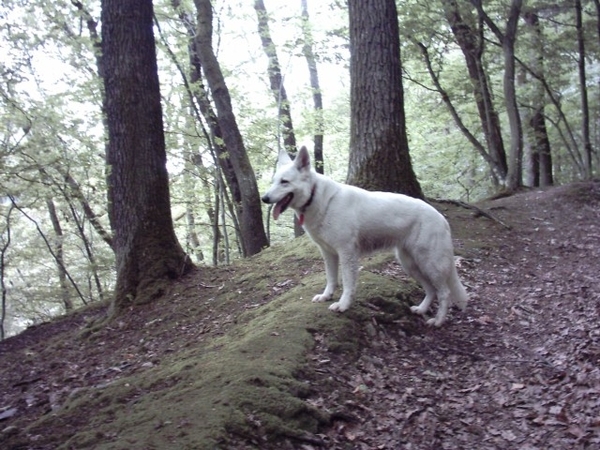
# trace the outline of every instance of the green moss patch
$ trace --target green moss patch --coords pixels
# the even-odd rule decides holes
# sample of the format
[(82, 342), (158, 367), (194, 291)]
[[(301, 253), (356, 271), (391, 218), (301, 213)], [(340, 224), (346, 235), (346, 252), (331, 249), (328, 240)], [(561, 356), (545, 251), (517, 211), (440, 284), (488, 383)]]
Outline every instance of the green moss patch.
[[(415, 287), (369, 270), (389, 263), (389, 259), (367, 260), (359, 279), (358, 302), (343, 315), (328, 310), (329, 303), (315, 304), (309, 299), (324, 288), (325, 276), (320, 255), (308, 237), (295, 240), (294, 245), (269, 249), (262, 254), (233, 266), (201, 273), (211, 277), (199, 283), (196, 278), (174, 287), (166, 297), (152, 307), (155, 311), (142, 316), (132, 315), (122, 330), (115, 329), (85, 341), (86, 346), (101, 342), (111, 333), (137, 333), (132, 341), (140, 353), (159, 346), (165, 349), (155, 363), (146, 363), (109, 382), (87, 386), (72, 392), (60, 408), (31, 425), (27, 431), (30, 435), (41, 434), (48, 423), (61, 426), (60, 446), (56, 436), (47, 439), (40, 435), (40, 443), (55, 444), (59, 448), (129, 449), (134, 448), (162, 449), (167, 448), (211, 449), (226, 448), (239, 440), (258, 448), (276, 448), (276, 442), (284, 437), (292, 440), (317, 433), (322, 426), (329, 423), (329, 412), (317, 409), (305, 400), (312, 393), (310, 378), (306, 376), (307, 356), (315, 344), (314, 337), (317, 333), (330, 352), (351, 359), (358, 355), (363, 336), (368, 335), (372, 319), (394, 321), (408, 312), (406, 298)], [(196, 340), (191, 340), (181, 330), (195, 331)]]

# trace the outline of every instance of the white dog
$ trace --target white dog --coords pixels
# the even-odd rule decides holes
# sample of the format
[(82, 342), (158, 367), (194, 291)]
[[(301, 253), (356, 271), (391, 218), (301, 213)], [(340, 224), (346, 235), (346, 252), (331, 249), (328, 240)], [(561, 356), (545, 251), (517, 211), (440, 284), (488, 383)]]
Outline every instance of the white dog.
[(285, 152), (280, 153), (272, 185), (262, 198), (265, 203), (275, 203), (273, 210), (274, 220), (289, 207), (295, 211), (300, 223), (320, 249), (325, 263), (327, 283), (324, 292), (315, 296), (312, 302), (321, 302), (330, 300), (338, 284), (338, 266), (341, 262), (343, 290), (340, 300), (329, 306), (330, 310), (343, 312), (349, 308), (355, 296), (360, 256), (366, 253), (386, 249), (395, 249), (396, 255), (406, 272), (420, 283), (426, 292), (424, 300), (418, 305), (411, 308), (412, 312), (425, 315), (436, 296), (439, 302), (439, 308), (435, 318), (430, 319), (427, 323), (440, 326), (444, 321), (451, 302), (464, 309), (467, 303), (467, 294), (459, 278), (455, 267), (450, 228), (445, 218), (435, 209), (423, 201), (403, 195), (384, 192), (371, 192), (352, 186), (339, 183), (314, 171), (311, 167), (309, 154), (306, 147), (302, 147), (293, 162)]

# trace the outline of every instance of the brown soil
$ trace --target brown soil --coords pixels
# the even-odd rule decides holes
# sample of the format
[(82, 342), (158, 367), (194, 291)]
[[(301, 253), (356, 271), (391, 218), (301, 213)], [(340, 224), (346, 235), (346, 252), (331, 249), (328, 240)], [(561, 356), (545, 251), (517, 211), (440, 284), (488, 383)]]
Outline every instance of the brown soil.
[[(440, 328), (426, 327), (422, 318), (406, 313), (408, 304), (419, 302), (422, 294), (391, 260), (366, 264), (360, 279), (380, 276), (411, 288), (394, 296), (363, 289), (356, 305), (343, 318), (326, 311), (326, 305), (306, 305), (314, 288), (308, 280), (325, 282), (318, 256), (275, 260), (277, 250), (263, 258), (225, 268), (197, 270), (178, 283), (163, 300), (131, 310), (120, 319), (94, 332), (91, 324), (104, 316), (106, 307), (99, 305), (29, 329), (0, 343), (0, 448), (8, 449), (105, 448), (168, 448), (363, 449), (591, 449), (600, 447), (600, 183), (581, 183), (561, 187), (530, 191), (476, 205), (498, 221), (482, 216), (475, 210), (447, 203), (437, 203), (453, 225), (460, 274), (471, 296), (467, 312), (452, 311), (447, 322)], [(262, 398), (213, 402), (241, 412), (242, 426), (232, 426), (235, 411), (223, 413), (223, 425), (212, 441), (192, 440), (193, 430), (210, 421), (193, 422), (202, 407), (197, 401), (177, 423), (156, 417), (142, 437), (130, 437), (115, 422), (122, 412), (138, 414), (135, 407), (169, 389), (181, 389), (214, 369), (203, 358), (210, 352), (220, 356), (229, 347), (259, 332), (241, 331), (243, 325), (283, 310), (293, 301), (280, 299), (294, 290), (303, 293), (307, 310), (293, 319), (308, 338), (285, 329), (285, 318), (276, 315), (261, 327), (282, 349), (303, 341), (298, 362), (285, 367), (295, 378), (287, 381), (274, 367), (264, 367), (265, 375), (251, 375), (250, 392), (292, 392), (296, 401), (292, 414), (276, 409), (280, 422), (270, 421), (252, 404)], [(214, 378), (225, 378), (239, 366), (229, 361)], [(176, 409), (176, 402), (163, 395), (159, 409)], [(180, 404), (202, 388), (200, 384), (177, 397)], [(231, 296), (221, 302), (214, 301), (226, 290)], [(123, 389), (118, 395), (106, 387), (118, 385)], [(193, 353), (200, 363), (185, 363)], [(235, 384), (233, 374), (223, 386)], [(128, 432), (138, 424), (131, 420)], [(243, 283), (256, 283), (246, 290)]]

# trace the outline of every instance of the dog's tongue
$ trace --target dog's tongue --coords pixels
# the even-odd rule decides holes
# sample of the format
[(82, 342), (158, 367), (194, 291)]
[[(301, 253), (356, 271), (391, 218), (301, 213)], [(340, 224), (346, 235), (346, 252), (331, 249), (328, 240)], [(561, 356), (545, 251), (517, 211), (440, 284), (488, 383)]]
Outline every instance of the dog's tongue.
[(277, 202), (274, 207), (272, 213), (274, 220), (277, 220), (282, 211), (282, 205), (283, 201), (279, 201), (281, 202)]

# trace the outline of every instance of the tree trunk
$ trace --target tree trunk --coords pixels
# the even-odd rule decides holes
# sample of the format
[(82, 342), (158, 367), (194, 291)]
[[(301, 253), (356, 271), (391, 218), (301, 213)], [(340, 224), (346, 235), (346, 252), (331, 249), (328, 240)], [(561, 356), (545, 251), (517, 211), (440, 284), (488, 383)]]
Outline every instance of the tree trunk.
[(278, 109), (278, 120), (280, 120), (283, 127), (283, 142), (285, 150), (291, 155), (295, 155), (297, 151), (295, 135), (291, 115), (291, 108), (284, 85), (275, 45), (270, 34), (268, 15), (263, 0), (255, 0), (254, 5), (258, 21), (258, 32), (261, 39), (263, 49), (268, 59), (268, 76), (270, 83), (271, 90), (274, 96)]
[(64, 238), (63, 233), (53, 200), (49, 196), (46, 200), (47, 205), (51, 222), (53, 226), (54, 234), (54, 249), (55, 261), (57, 268), (62, 301), (65, 308), (65, 312), (70, 312), (73, 308), (73, 303), (69, 295), (67, 280), (67, 276), (64, 263), (63, 240)]
[(368, 189), (397, 192), (423, 199), (422, 191), (412, 168), (409, 153), (405, 122), (401, 68), (399, 32), (395, 0), (349, 0), (351, 99), (351, 129), (348, 183)]
[[(92, 245), (85, 232), (84, 224), (78, 215), (71, 199), (67, 198), (73, 220), (76, 226), (83, 244), (87, 257), (88, 257), (90, 269), (92, 273), (92, 277), (98, 293), (98, 299), (103, 302), (104, 299), (104, 292), (98, 271), (98, 265), (94, 254)], [(90, 285), (90, 300), (93, 300), (92, 289)]]
[(114, 243), (116, 255), (117, 279), (111, 314), (117, 314), (134, 304), (144, 303), (160, 297), (165, 291), (167, 281), (178, 278), (193, 266), (179, 244), (174, 232), (171, 212), (160, 94), (153, 29), (153, 9), (151, 0), (102, 0), (102, 62), (106, 100), (106, 110), (109, 143), (107, 149), (109, 215), (114, 234)]
[[(233, 200), (235, 208), (232, 218), (236, 232), (239, 236), (240, 231), (239, 222), (242, 215), (242, 198), (240, 184), (224, 141), (217, 115), (213, 109), (202, 79), (202, 66), (200, 61), (196, 36), (196, 23), (191, 16), (181, 5), (181, 0), (171, 0), (171, 4), (176, 11), (188, 35), (189, 81), (182, 67), (180, 70), (190, 101), (192, 115), (203, 131), (216, 167), (221, 170), (215, 174), (215, 183), (218, 183), (222, 173)], [(209, 217), (212, 224), (213, 218), (209, 208)], [(207, 131), (202, 121), (204, 119), (208, 127)], [(177, 57), (172, 53), (172, 57), (175, 62)], [(223, 237), (219, 236), (219, 240)]]
[(437, 73), (433, 68), (427, 47), (422, 43), (413, 38), (413, 43), (418, 47), (423, 57), (427, 70), (434, 85), (437, 91), (440, 93), (442, 100), (447, 107), (457, 126), (468, 140), (488, 164), (490, 168), (493, 168), (495, 163), (491, 156), (487, 151), (485, 147), (469, 130), (462, 120), (457, 110), (454, 106), (447, 91), (442, 86)]
[(0, 280), (1, 300), (0, 323), (0, 340), (4, 340), (6, 336), (7, 299), (7, 292), (5, 275), (6, 265), (6, 255), (11, 243), (11, 226), (10, 222), (11, 216), (14, 206), (10, 205), (5, 217), (6, 226), (1, 236), (2, 246), (0, 249)]
[(482, 59), (483, 49), (483, 28), (481, 23), (476, 31), (463, 19), (456, 0), (443, 0), (445, 15), (450, 25), (455, 38), (463, 53), (469, 75), (473, 88), (474, 97), (483, 131), (493, 163), (491, 168), (494, 181), (504, 183), (508, 172), (506, 156), (498, 115), (494, 107), (490, 90), (488, 84), (488, 79)]
[(507, 187), (510, 190), (515, 190), (523, 185), (522, 172), (523, 146), (523, 139), (522, 126), (516, 97), (515, 78), (515, 57), (514, 48), (519, 17), (522, 4), (522, 0), (513, 0), (505, 32), (502, 41), (505, 68), (504, 77), (504, 92), (508, 118), (509, 122), (511, 140), (510, 155), (508, 160)]
[(593, 171), (592, 168), (592, 146), (590, 136), (590, 117), (588, 101), (586, 76), (585, 57), (584, 31), (582, 21), (582, 9), (581, 0), (575, 0), (576, 22), (578, 49), (579, 56), (578, 61), (578, 67), (581, 96), (582, 120), (582, 136), (584, 147), (584, 166), (586, 179), (591, 179)]
[(302, 14), (303, 46), (303, 53), (307, 62), (309, 73), (313, 99), (314, 111), (314, 164), (316, 172), (324, 174), (324, 165), (323, 150), (324, 134), (323, 111), (322, 96), (318, 74), (316, 58), (313, 49), (313, 41), (309, 19), (308, 11), (307, 0), (301, 0)]
[(210, 0), (195, 0), (198, 24), (196, 38), (198, 56), (210, 88), (217, 111), (219, 124), (228, 153), (239, 183), (241, 199), (240, 205), (241, 213), (240, 221), (242, 246), (244, 256), (250, 256), (259, 252), (268, 246), (268, 240), (264, 228), (261, 203), (255, 176), (245, 149), (244, 144), (233, 113), (229, 92), (219, 65), (212, 48), (212, 6)]
[(547, 186), (553, 184), (553, 175), (551, 151), (549, 138), (547, 132), (545, 120), (545, 105), (544, 84), (540, 79), (544, 80), (544, 44), (537, 14), (529, 10), (523, 15), (530, 32), (532, 48), (531, 61), (531, 70), (535, 72), (536, 76), (530, 83), (534, 83), (531, 89), (532, 95), (531, 101), (532, 107), (532, 113), (528, 114), (526, 123), (529, 129), (528, 138), (530, 148), (529, 167), (526, 167), (525, 173), (528, 177), (528, 186)]
[(478, 12), (479, 18), (485, 22), (498, 39), (502, 45), (504, 57), (504, 75), (503, 84), (505, 101), (510, 130), (511, 144), (507, 168), (506, 186), (510, 191), (522, 186), (522, 170), (523, 138), (521, 121), (517, 104), (515, 84), (515, 60), (514, 47), (520, 14), (523, 0), (513, 0), (508, 17), (506, 28), (504, 34), (483, 10), (482, 0), (473, 0)]
[(530, 121), (530, 126), (533, 132), (534, 140), (533, 144), (536, 150), (537, 157), (539, 166), (538, 185), (543, 187), (546, 186), (550, 186), (554, 184), (553, 177), (553, 168), (550, 144), (545, 122), (545, 115), (543, 106), (536, 109)]
[[(271, 90), (278, 108), (278, 119), (283, 127), (283, 142), (286, 152), (290, 155), (294, 155), (297, 153), (296, 140), (291, 115), (291, 108), (284, 85), (275, 45), (270, 34), (268, 15), (263, 0), (255, 0), (254, 5), (258, 21), (258, 32), (261, 39), (263, 49), (267, 57), (269, 62), (267, 71), (270, 83)], [(305, 232), (296, 217), (294, 215), (294, 233), (297, 238)]]

